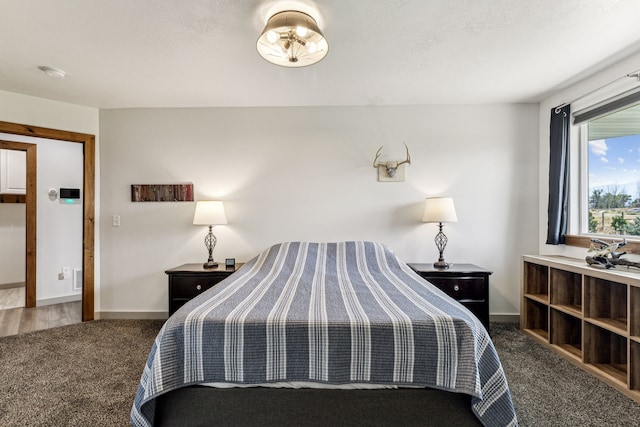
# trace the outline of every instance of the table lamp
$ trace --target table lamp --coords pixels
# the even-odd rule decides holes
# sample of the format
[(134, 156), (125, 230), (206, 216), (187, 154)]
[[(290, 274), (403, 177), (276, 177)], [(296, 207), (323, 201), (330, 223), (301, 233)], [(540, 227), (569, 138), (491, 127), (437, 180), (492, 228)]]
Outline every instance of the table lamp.
[(443, 222), (457, 222), (457, 216), (452, 198), (448, 197), (434, 197), (426, 199), (424, 214), (422, 222), (439, 223), (439, 231), (435, 237), (434, 241), (439, 252), (439, 257), (438, 261), (434, 263), (434, 267), (440, 269), (445, 269), (449, 268), (449, 264), (445, 262), (443, 255), (444, 250), (448, 241), (447, 237), (443, 232)]
[(217, 242), (217, 238), (213, 235), (212, 230), (213, 225), (227, 224), (227, 221), (222, 201), (197, 201), (193, 222), (194, 225), (208, 225), (209, 229), (204, 241), (208, 251), (208, 261), (202, 265), (206, 269), (216, 268), (219, 264), (213, 260), (212, 252)]

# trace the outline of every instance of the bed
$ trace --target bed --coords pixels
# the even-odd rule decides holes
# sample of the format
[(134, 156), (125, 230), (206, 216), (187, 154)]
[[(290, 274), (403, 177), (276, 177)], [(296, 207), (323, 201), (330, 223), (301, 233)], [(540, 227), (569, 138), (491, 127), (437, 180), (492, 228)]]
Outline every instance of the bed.
[(513, 426), (518, 424), (507, 381), (491, 339), (479, 320), (466, 309), (415, 273), (386, 246), (376, 242), (357, 242), (325, 243), (289, 242), (273, 245), (216, 286), (186, 304), (167, 320), (157, 337), (145, 365), (131, 412), (131, 423), (135, 426), (170, 425), (360, 425), (403, 424)]

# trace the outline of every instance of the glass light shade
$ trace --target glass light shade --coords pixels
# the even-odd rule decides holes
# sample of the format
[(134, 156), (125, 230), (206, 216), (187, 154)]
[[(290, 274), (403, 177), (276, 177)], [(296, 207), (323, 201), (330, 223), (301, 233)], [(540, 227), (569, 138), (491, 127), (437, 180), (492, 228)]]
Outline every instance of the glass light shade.
[(325, 57), (328, 51), (328, 44), (314, 19), (305, 13), (297, 11), (285, 11), (274, 14), (268, 21), (262, 33), (257, 41), (257, 50), (262, 57), (273, 64), (288, 67), (303, 67), (317, 63)]
[(268, 31), (266, 35), (267, 40), (271, 43), (277, 43), (275, 42), (279, 39), (279, 35), (277, 32), (273, 31)]
[(422, 222), (457, 222), (457, 216), (452, 198), (448, 197), (435, 197), (426, 199), (425, 207)]
[(227, 224), (227, 221), (224, 208), (222, 201), (196, 201), (196, 208), (193, 221), (193, 225), (216, 225)]

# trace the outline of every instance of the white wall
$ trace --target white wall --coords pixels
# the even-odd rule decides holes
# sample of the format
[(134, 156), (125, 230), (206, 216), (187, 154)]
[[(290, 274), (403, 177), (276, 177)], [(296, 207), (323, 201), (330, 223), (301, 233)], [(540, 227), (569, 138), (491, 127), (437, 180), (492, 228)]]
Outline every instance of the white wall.
[[(629, 57), (594, 75), (558, 92), (541, 102), (539, 106), (539, 115), (540, 119), (539, 128), (539, 201), (538, 205), (539, 217), (539, 245), (538, 250), (541, 255), (560, 255), (583, 259), (586, 255), (586, 249), (562, 245), (546, 245), (547, 223), (549, 164), (549, 140), (550, 110), (561, 104), (571, 103), (572, 113), (598, 100), (602, 100), (616, 93), (638, 86), (638, 80), (624, 76), (640, 69), (640, 52)], [(572, 129), (571, 138), (571, 156), (575, 160), (579, 154), (578, 149), (578, 136), (577, 129)], [(580, 232), (577, 223), (579, 214), (575, 209), (570, 211), (571, 222), (569, 232), (576, 234)], [(575, 206), (579, 201), (579, 196), (576, 191), (572, 191), (570, 205)], [(574, 184), (578, 178), (578, 168), (570, 168)]]
[(99, 117), (97, 109), (30, 96), (13, 93), (0, 90), (0, 120), (2, 121), (76, 132), (97, 135), (99, 130)]
[[(140, 311), (161, 314), (167, 310), (167, 281), (164, 270), (187, 262), (205, 262), (207, 256), (203, 241), (207, 228), (191, 226), (194, 202), (130, 203), (130, 185), (193, 182), (197, 199), (224, 199), (229, 225), (214, 228), (219, 241), (213, 256), (220, 261), (230, 256), (245, 262), (273, 243), (290, 240), (330, 241), (356, 239), (377, 240), (387, 244), (406, 262), (433, 262), (438, 258), (433, 240), (438, 226), (421, 222), (424, 198), (431, 195), (453, 196), (460, 222), (444, 226), (449, 242), (444, 256), (451, 262), (469, 262), (491, 269), (491, 314), (515, 314), (519, 312), (519, 255), (537, 250), (538, 222), (538, 109), (536, 105), (465, 106), (158, 109), (108, 110), (100, 111), (101, 207), (101, 309), (103, 313)], [(372, 161), (378, 147), (384, 145), (385, 159), (401, 159), (404, 155), (403, 141), (411, 150), (412, 164), (408, 167), (406, 183), (378, 183)], [(111, 215), (121, 215), (121, 227), (111, 227)]]
[(25, 204), (4, 203), (0, 203), (0, 284), (20, 283), (25, 281), (25, 234), (26, 230), (25, 213)]
[[(54, 160), (56, 164), (63, 160), (53, 157), (60, 154), (76, 165), (80, 154), (80, 172), (82, 168), (82, 153), (80, 144), (64, 142), (51, 142), (38, 147), (38, 197), (37, 260), (37, 296), (38, 304), (42, 304), (63, 294), (68, 295), (70, 282), (57, 280), (57, 273), (61, 266), (75, 266), (76, 260), (77, 236), (70, 236), (68, 231), (60, 226), (60, 220), (64, 222), (74, 209), (81, 209), (81, 206), (66, 206), (64, 210), (59, 204), (51, 202), (46, 194), (49, 187), (77, 186), (77, 170), (63, 163), (48, 172), (41, 171), (40, 166)], [(97, 109), (69, 104), (23, 95), (0, 91), (0, 120), (10, 122), (97, 135), (99, 131), (99, 115)], [(95, 276), (96, 310), (99, 310), (100, 279), (99, 268), (99, 235), (96, 229), (96, 267)], [(3, 139), (16, 141), (35, 142), (35, 139), (7, 135), (3, 135)], [(96, 221), (99, 221), (99, 200), (96, 200)], [(96, 176), (96, 193), (99, 197), (99, 177)], [(81, 221), (78, 228), (81, 236), (82, 228)], [(61, 291), (57, 286), (64, 286), (65, 290)], [(98, 166), (95, 174), (100, 175)], [(66, 259), (66, 254), (74, 258)], [(100, 146), (96, 138), (96, 147)], [(82, 179), (80, 175), (80, 186), (82, 186)], [(61, 145), (54, 147), (54, 143)], [(54, 209), (47, 212), (47, 208)], [(99, 165), (99, 156), (96, 161)]]
[(83, 197), (83, 145), (78, 143), (38, 139), (38, 171), (37, 230), (45, 232), (50, 231), (45, 239), (37, 239), (37, 260), (43, 260), (37, 267), (37, 299), (39, 305), (46, 300), (72, 295), (81, 296), (81, 290), (73, 291), (72, 276), (59, 281), (58, 276), (63, 266), (82, 269), (83, 203), (69, 205), (49, 198), (48, 193), (49, 189), (72, 188), (80, 188)]

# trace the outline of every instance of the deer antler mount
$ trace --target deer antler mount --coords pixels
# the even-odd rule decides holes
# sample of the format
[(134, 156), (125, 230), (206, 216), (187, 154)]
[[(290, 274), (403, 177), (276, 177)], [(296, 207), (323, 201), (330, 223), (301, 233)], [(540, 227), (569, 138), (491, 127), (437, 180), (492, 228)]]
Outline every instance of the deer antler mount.
[(399, 160), (395, 161), (379, 162), (379, 158), (382, 152), (383, 146), (380, 147), (376, 153), (373, 163), (373, 167), (378, 169), (378, 181), (393, 182), (401, 182), (405, 180), (405, 171), (403, 165), (406, 164), (411, 164), (411, 160), (408, 147), (405, 143), (406, 151), (406, 159), (401, 161)]

